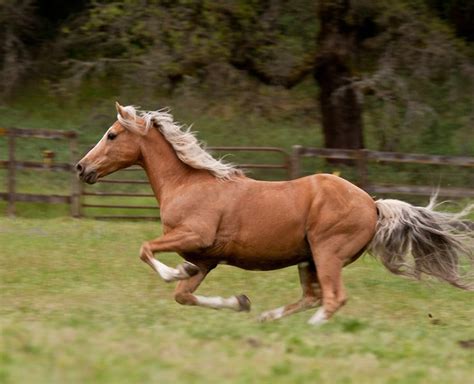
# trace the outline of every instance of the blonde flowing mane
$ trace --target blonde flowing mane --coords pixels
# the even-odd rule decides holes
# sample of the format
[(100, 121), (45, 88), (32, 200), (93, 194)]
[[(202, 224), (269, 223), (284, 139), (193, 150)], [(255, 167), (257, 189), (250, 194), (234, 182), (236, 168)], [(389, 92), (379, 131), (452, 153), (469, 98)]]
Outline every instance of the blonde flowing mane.
[[(196, 137), (194, 132), (191, 131), (191, 127), (187, 127), (178, 123), (174, 122), (173, 117), (167, 109), (163, 110), (145, 112), (139, 110), (133, 106), (123, 106), (125, 118), (118, 114), (117, 118), (121, 125), (133, 132), (140, 135), (146, 135), (152, 125), (157, 127), (164, 137), (171, 145), (175, 151), (179, 159), (190, 166), (197, 169), (204, 169), (209, 171), (216, 177), (220, 179), (229, 179), (235, 176), (243, 175), (242, 171), (236, 168), (234, 164), (225, 162), (220, 159), (213, 158), (203, 147)], [(145, 122), (142, 124), (137, 121), (138, 116)]]

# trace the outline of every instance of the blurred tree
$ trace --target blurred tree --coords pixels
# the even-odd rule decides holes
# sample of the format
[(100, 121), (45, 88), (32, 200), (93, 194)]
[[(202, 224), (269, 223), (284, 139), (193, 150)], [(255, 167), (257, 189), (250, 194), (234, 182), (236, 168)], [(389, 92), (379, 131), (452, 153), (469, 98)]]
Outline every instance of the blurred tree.
[(0, 87), (0, 97), (8, 96), (21, 77), (30, 67), (32, 57), (29, 49), (29, 45), (34, 37), (34, 32), (35, 24), (33, 0), (3, 0), (0, 4)]
[(35, 9), (35, 14), (41, 24), (41, 28), (36, 32), (41, 34), (43, 39), (50, 39), (54, 38), (57, 32), (57, 28), (63, 23), (67, 21), (71, 16), (83, 11), (89, 4), (91, 0), (70, 0), (66, 1), (60, 0), (36, 0), (31, 3)]
[(452, 23), (455, 28), (458, 35), (465, 38), (470, 41), (474, 41), (474, 1), (470, 0), (427, 0), (428, 5), (433, 9), (444, 19)]
[(320, 95), (319, 99), (322, 117), (322, 123), (326, 148), (343, 148), (356, 149), (364, 147), (363, 134), (361, 101), (351, 83), (354, 76), (353, 71), (353, 57), (356, 53), (356, 46), (355, 42), (357, 27), (350, 21), (351, 9), (350, 0), (320, 0), (318, 14), (320, 22), (320, 30), (318, 40), (318, 53), (315, 65), (314, 76), (320, 86)]
[[(121, 77), (124, 84), (139, 84), (143, 92), (154, 89), (171, 92), (186, 86), (213, 94), (220, 101), (225, 93), (248, 93), (249, 78), (272, 87), (277, 92), (314, 78), (319, 86), (319, 99), (325, 143), (327, 147), (360, 148), (364, 146), (362, 115), (377, 127), (375, 135), (381, 150), (400, 150), (400, 137), (411, 133), (414, 126), (427, 128), (425, 133), (441, 128), (435, 122), (440, 111), (449, 102), (464, 100), (473, 95), (473, 46), (455, 36), (450, 23), (458, 35), (472, 40), (472, 24), (468, 20), (474, 9), (470, 0), (402, 0), (398, 1), (348, 0), (164, 0), (72, 0), (68, 2), (37, 0), (1, 0), (0, 5), (0, 75), (4, 89), (10, 89), (30, 67), (53, 80), (67, 81), (69, 87), (91, 77), (112, 75)], [(244, 101), (249, 106), (257, 103), (258, 91)]]

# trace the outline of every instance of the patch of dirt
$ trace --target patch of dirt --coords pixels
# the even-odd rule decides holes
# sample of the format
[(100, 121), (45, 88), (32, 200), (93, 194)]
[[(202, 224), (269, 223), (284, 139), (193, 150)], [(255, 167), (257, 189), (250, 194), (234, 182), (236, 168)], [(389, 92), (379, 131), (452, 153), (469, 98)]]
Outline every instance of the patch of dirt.
[(263, 343), (259, 340), (256, 338), (252, 337), (248, 337), (246, 340), (246, 343), (250, 346), (256, 348), (262, 347), (263, 345)]
[(434, 318), (432, 314), (430, 313), (429, 312), (428, 316), (430, 319), (431, 324), (436, 325), (443, 325), (446, 324), (439, 319), (435, 318)]
[(458, 343), (462, 348), (469, 349), (473, 349), (474, 347), (474, 339), (470, 339), (466, 340), (459, 340)]

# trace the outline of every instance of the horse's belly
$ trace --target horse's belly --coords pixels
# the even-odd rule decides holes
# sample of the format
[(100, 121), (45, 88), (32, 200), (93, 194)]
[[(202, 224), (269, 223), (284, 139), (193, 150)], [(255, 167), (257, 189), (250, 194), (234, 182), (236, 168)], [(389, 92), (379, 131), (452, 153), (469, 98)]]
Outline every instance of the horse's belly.
[(221, 264), (233, 266), (248, 270), (271, 270), (283, 268), (297, 264), (311, 259), (311, 253), (309, 244), (304, 240), (296, 244), (281, 243), (271, 245), (259, 243), (255, 244), (231, 242), (224, 244), (220, 244), (198, 252), (182, 254), (185, 259), (193, 263), (198, 263), (204, 260), (213, 264)]
[(224, 247), (223, 252), (219, 255), (217, 255), (219, 263), (226, 264), (249, 270), (269, 270), (282, 268), (300, 263), (311, 258), (311, 252), (308, 244), (303, 237), (299, 242), (292, 239), (289, 241), (285, 241), (274, 239), (273, 243), (265, 241), (245, 242), (233, 242)]
[(296, 255), (292, 254), (284, 255), (280, 255), (277, 257), (269, 257), (265, 255), (254, 255), (245, 259), (241, 256), (234, 257), (230, 256), (222, 259), (218, 264), (226, 264), (248, 270), (254, 270), (258, 271), (273, 270), (288, 267), (306, 261), (311, 257), (309, 253), (301, 253)]
[(254, 270), (268, 270), (286, 267), (306, 260), (312, 256), (305, 235), (304, 213), (292, 214), (275, 209), (259, 210), (241, 220), (238, 230), (234, 227), (230, 227), (228, 231), (223, 230), (220, 234), (223, 246), (221, 250), (219, 262), (225, 263), (245, 269)]

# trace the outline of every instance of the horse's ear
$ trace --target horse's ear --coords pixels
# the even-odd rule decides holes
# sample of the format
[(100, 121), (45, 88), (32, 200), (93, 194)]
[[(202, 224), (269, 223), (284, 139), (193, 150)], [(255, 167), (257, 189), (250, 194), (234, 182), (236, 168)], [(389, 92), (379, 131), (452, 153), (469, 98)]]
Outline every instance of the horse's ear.
[(116, 101), (115, 105), (118, 113), (121, 117), (125, 119), (127, 114), (124, 110), (122, 106)]

